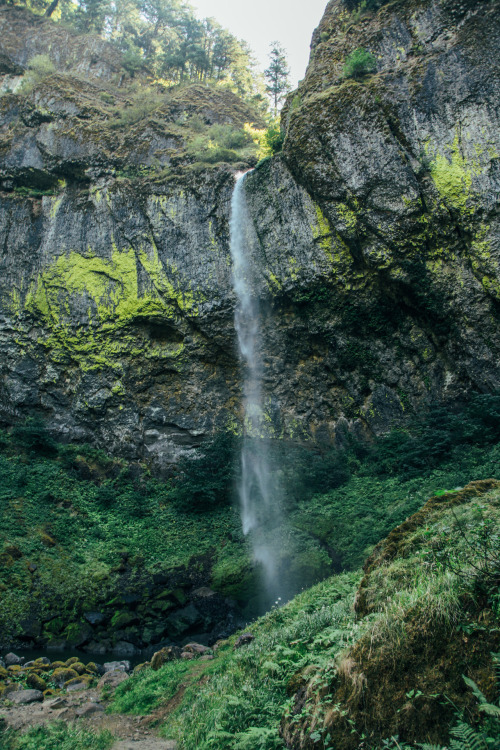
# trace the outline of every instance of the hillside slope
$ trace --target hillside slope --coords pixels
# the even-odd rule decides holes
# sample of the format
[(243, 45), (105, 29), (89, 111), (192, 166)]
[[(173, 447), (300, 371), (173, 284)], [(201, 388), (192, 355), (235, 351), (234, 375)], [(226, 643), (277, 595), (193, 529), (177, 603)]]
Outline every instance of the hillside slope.
[[(499, 570), (498, 545), (500, 483), (494, 479), (471, 483), (462, 490), (437, 496), (388, 536), (368, 559), (361, 583), (357, 574), (336, 576), (299, 595), (285, 607), (272, 611), (249, 628), (254, 640), (237, 648), (237, 635), (218, 646), (213, 662), (169, 662), (156, 672), (148, 667), (118, 688), (111, 710), (150, 714), (164, 722), (164, 736), (175, 738), (182, 750), (293, 748), (338, 748), (379, 747), (384, 739), (397, 735), (401, 743), (414, 740), (445, 743), (458, 712), (474, 723), (481, 717), (474, 694), (461, 675), (473, 680), (492, 704), (498, 697), (492, 653), (500, 648), (498, 597)], [(488, 730), (498, 739), (500, 730), (498, 717)]]

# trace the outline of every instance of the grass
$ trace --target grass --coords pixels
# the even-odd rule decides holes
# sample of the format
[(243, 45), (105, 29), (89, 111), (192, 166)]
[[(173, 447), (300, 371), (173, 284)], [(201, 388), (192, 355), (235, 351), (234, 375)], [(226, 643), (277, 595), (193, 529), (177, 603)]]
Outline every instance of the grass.
[[(466, 571), (485, 556), (482, 545), (469, 557), (470, 538), (454, 532), (462, 523), (473, 532), (479, 518), (491, 521), (489, 532), (494, 540), (500, 526), (500, 489), (490, 489), (485, 494), (456, 492), (445, 496), (441, 504), (430, 504), (401, 531), (397, 550), (391, 535), (374, 553), (360, 588), (360, 573), (346, 573), (332, 577), (300, 594), (282, 608), (274, 609), (247, 628), (256, 638), (242, 648), (234, 649), (235, 636), (220, 644), (213, 661), (169, 662), (156, 672), (146, 668), (118, 687), (110, 711), (136, 714), (156, 712), (157, 720), (163, 723), (159, 733), (178, 742), (180, 750), (273, 750), (286, 747), (281, 732), (287, 733), (287, 746), (302, 746), (306, 740), (321, 748), (380, 747), (385, 731), (396, 721), (408, 740), (408, 705), (413, 701), (444, 736), (453, 717), (438, 701), (446, 691), (448, 703), (463, 707), (471, 697), (464, 688), (461, 670), (486, 677), (487, 645), (494, 642), (495, 625), (486, 626), (491, 599), (476, 600), (478, 573), (472, 581)], [(455, 570), (443, 563), (442, 549), (447, 549), (448, 559), (463, 561)], [(363, 712), (375, 702), (375, 714), (365, 721)], [(440, 655), (437, 663), (434, 647)]]
[(33, 728), (21, 734), (10, 731), (3, 733), (0, 725), (0, 750), (107, 750), (113, 746), (114, 738), (107, 730), (97, 733), (86, 728), (57, 721), (43, 726)]
[(183, 695), (179, 706), (170, 715), (162, 731), (164, 735), (177, 740), (185, 750), (204, 750), (208, 748), (284, 748), (278, 734), (279, 719), (288, 700), (293, 679), (306, 666), (326, 664), (342, 649), (355, 641), (362, 629), (354, 623), (352, 605), (359, 573), (348, 573), (318, 585), (299, 595), (283, 608), (275, 609), (252, 625), (251, 630), (256, 639), (246, 646), (234, 651), (234, 636), (221, 646), (213, 662), (168, 663), (155, 673), (147, 668), (117, 688), (112, 710), (118, 712), (140, 713), (156, 709), (175, 696), (182, 687)]

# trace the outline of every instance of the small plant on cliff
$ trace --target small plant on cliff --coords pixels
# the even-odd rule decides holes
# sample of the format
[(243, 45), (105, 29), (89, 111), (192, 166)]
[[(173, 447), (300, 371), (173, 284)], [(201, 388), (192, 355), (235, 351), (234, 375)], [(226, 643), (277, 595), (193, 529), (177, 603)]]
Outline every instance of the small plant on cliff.
[(25, 94), (31, 92), (35, 85), (36, 85), (56, 72), (55, 66), (47, 54), (41, 54), (35, 56), (28, 61), (26, 74), (25, 73), (20, 91)]
[(345, 78), (357, 78), (376, 71), (376, 59), (369, 51), (362, 48), (358, 48), (351, 53), (346, 59), (343, 69), (343, 74)]

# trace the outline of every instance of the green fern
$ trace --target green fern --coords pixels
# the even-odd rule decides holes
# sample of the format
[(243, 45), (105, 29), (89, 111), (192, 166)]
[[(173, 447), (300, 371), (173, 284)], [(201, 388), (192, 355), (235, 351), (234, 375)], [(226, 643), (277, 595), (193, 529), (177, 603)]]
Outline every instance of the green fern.
[(486, 698), (477, 685), (473, 680), (469, 678), (464, 675), (462, 675), (464, 681), (472, 690), (480, 705), (488, 702)]
[(452, 729), (450, 733), (453, 738), (450, 742), (450, 750), (489, 750), (483, 735), (474, 730), (470, 725), (460, 722)]

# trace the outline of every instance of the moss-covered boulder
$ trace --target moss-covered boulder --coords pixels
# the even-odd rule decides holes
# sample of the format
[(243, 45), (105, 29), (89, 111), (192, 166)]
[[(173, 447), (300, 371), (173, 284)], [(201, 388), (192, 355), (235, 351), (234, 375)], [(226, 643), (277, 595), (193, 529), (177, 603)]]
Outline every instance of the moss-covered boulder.
[(43, 692), (47, 689), (47, 684), (45, 680), (34, 672), (32, 672), (26, 677), (26, 682), (27, 686), (31, 687), (31, 688), (39, 690)]
[(61, 687), (68, 681), (75, 678), (79, 677), (78, 673), (74, 670), (65, 666), (64, 668), (59, 668), (54, 671), (51, 676), (51, 679), (57, 687)]

